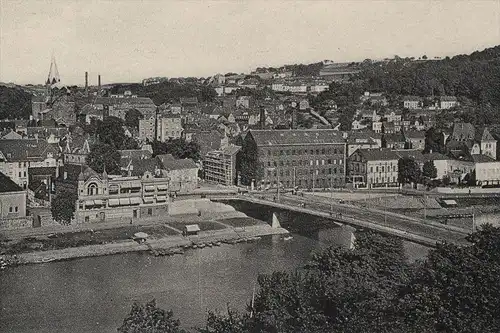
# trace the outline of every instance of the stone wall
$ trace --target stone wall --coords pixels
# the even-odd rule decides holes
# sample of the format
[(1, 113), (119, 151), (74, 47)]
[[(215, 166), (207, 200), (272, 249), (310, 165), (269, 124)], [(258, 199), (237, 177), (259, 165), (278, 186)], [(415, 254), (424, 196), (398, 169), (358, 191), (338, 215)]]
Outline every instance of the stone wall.
[(32, 217), (30, 216), (25, 216), (27, 217), (11, 218), (4, 218), (0, 219), (0, 230), (8, 230), (26, 228), (31, 228), (32, 226)]

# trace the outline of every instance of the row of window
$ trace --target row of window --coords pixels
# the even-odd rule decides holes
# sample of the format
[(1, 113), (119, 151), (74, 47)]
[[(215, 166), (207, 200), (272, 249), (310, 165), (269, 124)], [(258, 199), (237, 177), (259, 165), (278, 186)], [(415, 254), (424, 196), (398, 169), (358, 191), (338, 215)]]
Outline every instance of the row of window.
[(397, 182), (397, 177), (376, 177), (372, 179), (370, 177), (370, 180), (374, 183), (393, 183)]
[[(375, 168), (375, 172), (392, 172), (396, 172), (396, 166), (394, 165), (389, 165), (387, 166), (381, 166), (379, 169), (379, 166), (376, 166)], [(374, 168), (372, 167), (370, 167), (370, 172), (373, 173)]]
[(289, 161), (291, 160), (282, 161), (284, 160), (274, 161), (268, 161), (267, 164), (268, 167), (287, 166), (312, 166), (317, 165), (315, 166), (324, 165), (332, 165), (330, 164), (338, 165), (336, 164), (340, 165), (344, 164), (342, 159), (337, 160), (333, 159), (328, 159), (326, 160), (297, 160), (299, 161), (293, 160)]
[[(297, 179), (295, 182), (288, 180), (281, 182), (280, 180), (280, 184), (288, 188), (296, 186), (302, 187), (303, 186), (307, 187), (324, 188), (329, 188), (333, 183), (334, 187), (342, 184), (342, 180), (339, 178), (320, 178), (315, 180), (301, 179)], [(274, 187), (278, 186), (277, 185), (277, 181), (271, 182), (264, 182), (264, 184), (268, 184)]]
[(303, 155), (323, 155), (328, 154), (326, 155), (337, 154), (343, 154), (343, 149), (332, 148), (322, 148), (320, 149), (301, 149), (295, 150), (297, 149), (277, 150), (268, 150), (267, 153), (268, 156), (278, 156)]
[(16, 212), (16, 214), (19, 210), (18, 206), (12, 207), (13, 206), (9, 207), (9, 213), (11, 213)]
[[(343, 173), (343, 169), (340, 167), (339, 169), (335, 168), (323, 169), (308, 169), (300, 170), (302, 169), (295, 170), (295, 174), (296, 176), (305, 175), (312, 175), (317, 174), (315, 175), (324, 174), (335, 174), (339, 173), (339, 174)], [(291, 170), (280, 170), (279, 173), (280, 177), (287, 176), (287, 177), (292, 176), (293, 176), (293, 171)], [(267, 170), (266, 176), (269, 177), (277, 177), (277, 173), (278, 174), (276, 170)]]

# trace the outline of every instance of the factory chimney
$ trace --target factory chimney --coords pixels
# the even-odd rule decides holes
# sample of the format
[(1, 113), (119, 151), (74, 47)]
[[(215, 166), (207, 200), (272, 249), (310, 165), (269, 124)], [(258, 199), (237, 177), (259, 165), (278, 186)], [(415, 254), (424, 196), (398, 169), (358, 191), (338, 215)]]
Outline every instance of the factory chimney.
[(99, 73), (98, 78), (98, 89), (100, 92), (101, 88), (101, 76)]
[(88, 96), (88, 73), (86, 70), (85, 75), (85, 95)]

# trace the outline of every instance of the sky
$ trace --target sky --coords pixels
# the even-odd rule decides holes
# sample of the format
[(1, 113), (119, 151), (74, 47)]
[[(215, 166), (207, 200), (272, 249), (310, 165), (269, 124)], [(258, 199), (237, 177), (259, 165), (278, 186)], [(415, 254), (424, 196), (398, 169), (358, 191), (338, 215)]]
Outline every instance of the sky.
[(93, 0), (0, 0), (0, 82), (31, 83), (42, 83), (46, 80), (52, 55), (56, 58), (62, 83), (84, 85), (84, 71), (89, 71), (90, 85), (97, 85), (97, 75), (101, 74), (103, 84), (114, 82), (139, 82), (144, 78), (156, 76), (176, 77), (185, 76), (205, 77), (226, 72), (247, 73), (256, 68), (298, 63), (310, 63), (324, 60), (343, 61), (361, 61), (365, 59), (381, 59), (395, 56), (449, 56), (471, 52), (500, 44), (500, 0), (436, 0), (432, 1), (392, 0), (388, 1), (376, 0), (323, 1), (273, 0), (196, 1), (128, 0), (103, 1)]

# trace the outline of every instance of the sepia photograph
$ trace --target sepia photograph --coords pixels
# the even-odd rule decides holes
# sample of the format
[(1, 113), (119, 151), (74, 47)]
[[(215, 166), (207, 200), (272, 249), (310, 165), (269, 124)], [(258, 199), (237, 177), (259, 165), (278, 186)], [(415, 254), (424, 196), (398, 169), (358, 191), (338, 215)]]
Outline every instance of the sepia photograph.
[(0, 0), (0, 333), (500, 333), (500, 0)]

